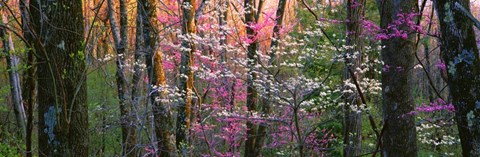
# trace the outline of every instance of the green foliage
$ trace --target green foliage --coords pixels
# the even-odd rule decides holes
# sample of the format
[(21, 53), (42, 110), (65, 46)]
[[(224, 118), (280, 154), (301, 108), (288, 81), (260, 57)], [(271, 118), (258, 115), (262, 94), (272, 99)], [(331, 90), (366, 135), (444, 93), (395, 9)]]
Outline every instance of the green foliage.
[[(330, 130), (330, 133), (336, 135), (336, 139), (335, 139), (329, 143), (330, 148), (334, 148), (334, 150), (327, 153), (329, 154), (326, 155), (331, 156), (342, 156), (343, 148), (343, 129), (341, 118), (336, 120), (331, 122), (324, 123), (326, 124), (320, 125), (318, 126), (318, 130), (322, 130), (327, 129), (325, 130)], [(320, 133), (319, 133), (315, 136), (319, 137), (323, 137), (324, 135)]]
[[(8, 84), (7, 86), (6, 86), (1, 87), (0, 85), (0, 104), (6, 104), (5, 99), (4, 99), (6, 95), (8, 95), (10, 91), (10, 87)], [(7, 112), (9, 110), (7, 106), (5, 105), (0, 105), (0, 112)]]
[(0, 130), (0, 157), (20, 157), (21, 155), (21, 150), (25, 150), (24, 146), (23, 141), (18, 139), (19, 138), (10, 132), (6, 130), (9, 130), (4, 126), (0, 125), (1, 129)]
[(120, 127), (117, 122), (120, 118), (118, 114), (118, 100), (116, 95), (115, 76), (115, 70), (116, 68), (114, 62), (103, 65), (97, 69), (93, 68), (96, 70), (90, 72), (87, 78), (88, 91), (89, 125), (89, 129), (92, 134), (90, 134), (90, 148), (91, 154), (95, 154), (99, 156), (112, 156), (121, 153), (121, 134)]
[(4, 143), (0, 143), (0, 157), (20, 157), (20, 153), (18, 152), (16, 147), (13, 147), (9, 145)]
[(444, 10), (445, 12), (445, 16), (444, 20), (443, 18), (444, 22), (449, 23), (453, 21), (454, 17), (453, 18), (453, 13), (450, 8), (450, 4), (449, 3), (445, 3), (444, 8), (445, 6)]

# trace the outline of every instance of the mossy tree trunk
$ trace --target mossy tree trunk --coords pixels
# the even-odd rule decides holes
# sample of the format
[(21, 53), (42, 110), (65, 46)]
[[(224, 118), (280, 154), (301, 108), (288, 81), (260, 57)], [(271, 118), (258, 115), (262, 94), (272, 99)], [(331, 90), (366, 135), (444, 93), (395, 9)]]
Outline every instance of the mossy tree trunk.
[(472, 26), (473, 23), (465, 16), (466, 12), (461, 11), (459, 8), (463, 5), (464, 11), (470, 12), (469, 0), (436, 0), (435, 4), (440, 25), (441, 37), (441, 56), (447, 66), (447, 81), (450, 90), (450, 94), (455, 110), (455, 121), (457, 122), (462, 149), (463, 156), (480, 156), (480, 122), (479, 118), (480, 114), (480, 65), (479, 54), (475, 39), (475, 35)]

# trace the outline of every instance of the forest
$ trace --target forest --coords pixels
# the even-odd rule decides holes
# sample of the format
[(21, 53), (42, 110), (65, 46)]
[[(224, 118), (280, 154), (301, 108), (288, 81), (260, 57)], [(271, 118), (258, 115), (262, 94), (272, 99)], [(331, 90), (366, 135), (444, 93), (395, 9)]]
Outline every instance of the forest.
[(251, 157), (447, 157), (451, 156), (480, 157), (480, 0), (222, 0), (2, 0), (0, 7), (0, 157)]

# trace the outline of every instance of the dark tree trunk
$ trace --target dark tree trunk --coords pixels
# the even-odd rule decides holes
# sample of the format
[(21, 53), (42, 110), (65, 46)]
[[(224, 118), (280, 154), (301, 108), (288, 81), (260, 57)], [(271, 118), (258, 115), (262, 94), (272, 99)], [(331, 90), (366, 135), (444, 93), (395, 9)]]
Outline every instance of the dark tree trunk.
[(128, 43), (127, 24), (128, 20), (126, 7), (125, 0), (120, 0), (120, 32), (116, 20), (116, 15), (114, 10), (115, 6), (112, 0), (108, 0), (108, 13), (111, 29), (113, 36), (115, 47), (115, 51), (117, 55), (116, 60), (116, 71), (117, 95), (119, 100), (120, 116), (121, 116), (120, 121), (122, 133), (122, 154), (129, 157), (133, 157), (136, 156), (136, 134), (134, 122), (135, 117), (132, 116), (132, 107), (128, 100), (128, 88), (126, 76), (125, 71), (123, 67), (125, 67), (125, 53), (127, 49)]
[(36, 53), (38, 56), (38, 68), (37, 73), (39, 86), (37, 95), (38, 105), (38, 132), (39, 156), (88, 156), (88, 121), (86, 77), (86, 68), (85, 55), (83, 51), (84, 27), (82, 12), (82, 0), (61, 0), (57, 1), (43, 0), (37, 1), (30, 1), (32, 10), (32, 21), (36, 21), (34, 29), (38, 36), (37, 40), (41, 42), (42, 46), (36, 47)]
[(455, 108), (455, 121), (457, 122), (462, 149), (463, 156), (480, 156), (480, 121), (478, 117), (480, 116), (480, 63), (478, 50), (475, 39), (475, 35), (472, 26), (472, 22), (465, 16), (465, 12), (460, 11), (459, 7), (463, 6), (470, 13), (469, 0), (435, 0), (435, 5), (440, 24), (441, 38), (442, 40), (441, 45), (442, 57), (447, 67), (448, 83), (453, 104)]
[(25, 0), (19, 0), (19, 9), (21, 13), (22, 27), (23, 36), (27, 42), (27, 46), (29, 49), (27, 52), (27, 59), (25, 63), (27, 68), (28, 68), (24, 74), (23, 78), (22, 91), (22, 96), (24, 100), (24, 104), (26, 112), (26, 119), (27, 117), (26, 126), (26, 142), (25, 140), (26, 148), (26, 157), (31, 157), (33, 153), (32, 152), (32, 141), (33, 119), (33, 108), (35, 101), (35, 89), (36, 85), (35, 76), (35, 66), (33, 66), (35, 61), (34, 53), (33, 49), (35, 48), (33, 38), (30, 17), (30, 12), (28, 7), (28, 2)]
[[(424, 43), (424, 48), (425, 62), (426, 60), (425, 67), (428, 74), (431, 74), (431, 70), (430, 53), (429, 55), (430, 47), (430, 42), (429, 38), (425, 39), (427, 40), (425, 44)], [(425, 85), (426, 89), (426, 94), (430, 102), (433, 102), (434, 100), (433, 90), (430, 85), (428, 85), (429, 82), (427, 81), (423, 81), (427, 84)], [(424, 78), (426, 77), (425, 75)]]
[[(358, 106), (362, 103), (360, 99), (359, 95), (354, 93), (355, 94), (345, 94), (345, 114), (343, 126), (344, 132), (344, 157), (353, 157), (361, 155), (362, 151), (361, 147), (362, 122), (362, 118), (361, 113), (351, 110), (350, 105)], [(364, 6), (366, 5), (365, 0), (348, 0), (346, 5), (347, 9), (347, 18), (348, 22), (346, 23), (347, 33), (347, 39), (346, 44), (349, 46), (353, 46), (353, 48), (347, 50), (348, 55), (354, 55), (355, 52), (359, 52), (355, 59), (353, 59), (346, 63), (346, 66), (350, 66), (350, 69), (357, 69), (360, 65), (362, 61), (363, 46), (364, 44), (360, 36), (363, 31), (361, 24), (364, 14)], [(352, 79), (346, 68), (346, 71), (344, 77), (345, 80)], [(361, 78), (360, 73), (355, 72), (356, 76), (354, 77), (358, 80)]]
[[(246, 86), (247, 84), (247, 92), (246, 105), (249, 112), (257, 111), (257, 92), (254, 86), (254, 82), (257, 76), (254, 71), (255, 66), (257, 62), (256, 52), (258, 43), (257, 41), (252, 41), (247, 48), (247, 66), (248, 70), (247, 79)], [(247, 37), (251, 40), (255, 40), (256, 32), (250, 27), (248, 25), (252, 25), (256, 22), (255, 1), (253, 0), (244, 0), (245, 16), (245, 20)], [(255, 157), (255, 150), (257, 131), (257, 126), (251, 120), (247, 120), (246, 124), (247, 128), (247, 139), (245, 143), (245, 157)]]
[[(415, 106), (412, 93), (414, 79), (412, 69), (414, 61), (414, 55), (416, 48), (416, 44), (415, 35), (410, 28), (404, 24), (399, 26), (395, 26), (400, 30), (403, 30), (409, 33), (408, 37), (404, 39), (399, 37), (392, 37), (388, 39), (382, 40), (382, 45), (385, 46), (381, 53), (385, 66), (382, 72), (383, 119), (384, 125), (382, 140), (383, 147), (382, 151), (382, 155), (390, 157), (402, 157), (407, 156), (412, 157), (417, 156), (416, 133), (414, 117), (407, 114), (414, 110)], [(387, 30), (391, 33), (387, 28), (389, 24), (398, 19), (398, 14), (413, 13), (418, 13), (418, 5), (416, 0), (377, 0), (381, 17), (381, 28)]]
[[(271, 40), (270, 51), (270, 57), (268, 65), (272, 67), (268, 71), (274, 72), (276, 71), (277, 61), (277, 55), (276, 53), (279, 48), (280, 31), (284, 22), (284, 16), (286, 9), (287, 4), (287, 0), (279, 0), (278, 5), (276, 12), (277, 20), (276, 18), (276, 23), (273, 29), (273, 39)], [(258, 126), (257, 135), (255, 141), (253, 156), (259, 156), (263, 146), (265, 142), (264, 142), (267, 136), (268, 124), (266, 123), (260, 123)], [(265, 84), (266, 92), (262, 99), (261, 114), (266, 118), (270, 114), (271, 110), (271, 90), (269, 86)], [(267, 78), (269, 81), (273, 81), (273, 76), (268, 75)]]
[(145, 20), (143, 16), (143, 9), (142, 5), (140, 1), (137, 1), (137, 8), (136, 27), (135, 42), (134, 63), (135, 63), (133, 69), (132, 82), (130, 87), (131, 89), (131, 99), (132, 107), (139, 106), (141, 98), (141, 92), (144, 87), (141, 83), (141, 79), (143, 75), (143, 70), (140, 64), (144, 62), (143, 60), (147, 50), (146, 50), (144, 38), (143, 36), (144, 32), (144, 27)]

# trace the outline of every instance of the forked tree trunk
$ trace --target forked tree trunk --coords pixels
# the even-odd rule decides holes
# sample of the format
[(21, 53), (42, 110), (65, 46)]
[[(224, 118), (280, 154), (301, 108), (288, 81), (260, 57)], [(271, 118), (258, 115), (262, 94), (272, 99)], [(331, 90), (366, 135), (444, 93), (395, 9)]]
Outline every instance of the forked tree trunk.
[[(390, 157), (403, 157), (407, 156), (412, 157), (417, 156), (416, 133), (414, 117), (407, 114), (414, 110), (415, 106), (412, 93), (413, 89), (413, 74), (412, 69), (414, 61), (414, 55), (416, 47), (415, 33), (411, 33), (412, 31), (409, 26), (403, 25), (396, 26), (399, 30), (403, 30), (409, 33), (406, 39), (399, 37), (392, 37), (388, 39), (382, 40), (382, 45), (386, 47), (381, 52), (382, 59), (385, 65), (382, 75), (383, 117), (384, 124), (382, 140), (382, 155)], [(418, 13), (418, 5), (416, 0), (379, 0), (377, 1), (381, 18), (381, 28), (387, 30), (391, 33), (388, 26), (393, 24), (393, 22), (399, 18), (398, 14), (414, 13)]]
[(39, 86), (37, 98), (38, 102), (38, 134), (39, 156), (88, 156), (88, 119), (86, 77), (86, 68), (85, 53), (83, 52), (84, 28), (81, 0), (61, 0), (57, 1), (43, 0), (30, 1), (32, 10), (32, 22), (35, 20), (34, 29), (43, 45), (36, 47), (36, 53), (38, 56), (38, 69), (37, 73)]

